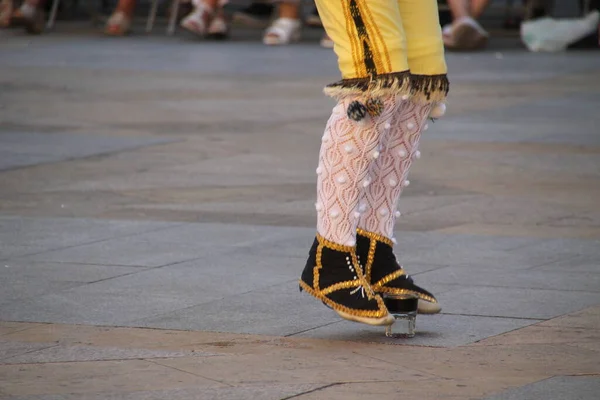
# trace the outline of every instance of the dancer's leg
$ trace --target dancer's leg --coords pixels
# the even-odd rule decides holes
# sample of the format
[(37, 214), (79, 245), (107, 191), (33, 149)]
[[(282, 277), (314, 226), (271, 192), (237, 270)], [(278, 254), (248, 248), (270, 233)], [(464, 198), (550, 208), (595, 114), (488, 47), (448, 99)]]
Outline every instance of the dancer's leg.
[(381, 297), (375, 294), (365, 279), (356, 255), (356, 232), (360, 211), (358, 203), (371, 179), (368, 175), (371, 165), (378, 156), (380, 139), (393, 116), (398, 114), (402, 96), (408, 96), (412, 89), (406, 56), (406, 46), (398, 6), (395, 0), (381, 1), (351, 0), (347, 2), (316, 1), (325, 29), (333, 41), (343, 79), (327, 87), (326, 92), (337, 98), (338, 102), (327, 125), (320, 153), (317, 190), (318, 232), (300, 282), (301, 287), (330, 306), (344, 318), (376, 325), (383, 325), (393, 322)]
[(406, 99), (382, 141), (381, 155), (374, 164), (371, 173), (374, 183), (367, 188), (364, 201), (366, 212), (362, 215), (359, 223), (358, 252), (364, 264), (367, 279), (377, 293), (402, 297), (416, 296), (420, 298), (419, 312), (439, 312), (440, 308), (434, 296), (425, 290), (415, 285), (396, 261), (392, 248), (394, 242), (393, 235), (395, 221), (399, 214), (396, 210), (398, 201), (404, 187), (408, 185), (407, 175), (414, 158), (418, 156), (418, 144), (428, 116), (433, 108), (436, 117), (441, 116), (445, 97), (448, 89), (444, 52), (435, 0), (397, 0), (407, 40), (407, 56), (411, 73), (412, 87), (412, 96)]

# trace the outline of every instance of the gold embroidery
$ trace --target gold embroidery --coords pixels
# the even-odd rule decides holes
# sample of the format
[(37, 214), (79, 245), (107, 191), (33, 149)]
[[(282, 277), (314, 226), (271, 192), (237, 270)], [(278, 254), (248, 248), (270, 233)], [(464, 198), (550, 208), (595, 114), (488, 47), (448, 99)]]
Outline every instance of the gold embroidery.
[(358, 228), (357, 233), (362, 236), (365, 236), (373, 240), (379, 241), (384, 243), (391, 247), (393, 247), (393, 242), (388, 238), (382, 235), (372, 232), (366, 231), (362, 229)]
[(371, 280), (371, 274), (376, 248), (376, 241), (372, 240), (370, 240), (369, 244), (369, 248), (368, 255), (365, 266), (366, 272), (367, 280), (370, 284)]
[(414, 297), (428, 301), (433, 303), (437, 303), (437, 300), (433, 297), (420, 292), (408, 289), (393, 288), (387, 287), (381, 287), (378, 291), (379, 293), (393, 296), (397, 296), (402, 298), (406, 298), (405, 295), (410, 295), (410, 297)]
[(313, 269), (313, 286), (316, 290), (320, 290), (319, 277), (319, 272), (322, 267), (321, 263), (322, 251), (322, 247), (320, 243), (320, 241), (316, 252), (316, 264), (314, 268)]
[(353, 59), (355, 72), (356, 76), (364, 76), (367, 74), (363, 64), (361, 64), (362, 54), (359, 46), (357, 42), (358, 35), (355, 28), (350, 11), (349, 4), (348, 0), (340, 0), (342, 4), (342, 9), (343, 9), (346, 22), (346, 30), (351, 47), (351, 52)]
[(350, 14), (354, 27), (356, 30), (358, 40), (362, 48), (362, 62), (366, 70), (366, 73), (371, 76), (375, 76), (378, 74), (377, 63), (375, 62), (372, 43), (371, 39), (363, 17), (361, 8), (359, 7), (358, 0), (349, 0), (348, 3)]
[(380, 318), (385, 316), (389, 314), (389, 313), (383, 301), (380, 296), (377, 296), (376, 299), (378, 306), (378, 310), (360, 310), (352, 309), (337, 303), (316, 291), (304, 282), (305, 281), (300, 280), (299, 282), (301, 287), (308, 293), (314, 297), (322, 301), (333, 309), (342, 311), (348, 314), (363, 317)]
[(401, 267), (393, 272), (385, 276), (375, 283), (371, 283), (371, 275), (372, 267), (375, 257), (375, 253), (377, 241), (384, 243), (389, 246), (393, 247), (391, 240), (384, 236), (358, 228), (356, 234), (366, 237), (370, 239), (368, 256), (365, 264), (366, 276), (367, 281), (375, 293), (386, 294), (396, 296), (406, 296), (415, 297), (435, 303), (438, 301), (433, 297), (414, 290), (390, 287), (386, 287), (385, 285), (394, 280), (406, 274), (405, 270)]
[[(376, 295), (365, 280), (360, 267), (357, 262), (356, 256), (355, 247), (341, 245), (327, 240), (317, 233), (318, 244), (316, 254), (316, 264), (313, 268), (313, 287), (310, 287), (307, 283), (300, 279), (299, 283), (303, 290), (322, 301), (333, 309), (344, 312), (348, 314), (360, 317), (376, 318), (380, 318), (389, 314), (381, 296)], [(355, 266), (355, 270), (358, 276), (358, 280), (340, 282), (320, 290), (319, 281), (319, 273), (322, 268), (322, 250), (325, 247), (342, 252), (350, 253)], [(378, 305), (378, 310), (364, 310), (352, 309), (336, 302), (328, 298), (327, 295), (339, 290), (360, 287), (364, 288), (369, 299), (375, 299)]]
[[(380, 73), (392, 72), (392, 68), (388, 50), (385, 42), (378, 27), (375, 23), (372, 15), (367, 3), (363, 0), (356, 0), (358, 8), (361, 10), (361, 15), (364, 15), (363, 22), (368, 32), (367, 36), (373, 48), (373, 58), (377, 67), (377, 71)], [(386, 66), (380, 57), (383, 55), (387, 65)], [(378, 42), (382, 45), (382, 50), (378, 47)]]
[(336, 251), (342, 252), (351, 253), (355, 251), (355, 247), (353, 246), (348, 246), (339, 244), (328, 240), (324, 238), (324, 237), (317, 233), (317, 239), (320, 245)]
[(404, 275), (406, 275), (405, 271), (401, 268), (387, 275), (374, 284), (372, 286), (374, 290), (378, 290), (379, 289), (386, 284)]
[(322, 295), (332, 294), (331, 293), (342, 289), (346, 289), (360, 287), (361, 285), (360, 281), (357, 279), (358, 280), (340, 282), (332, 285), (328, 287), (321, 290)]

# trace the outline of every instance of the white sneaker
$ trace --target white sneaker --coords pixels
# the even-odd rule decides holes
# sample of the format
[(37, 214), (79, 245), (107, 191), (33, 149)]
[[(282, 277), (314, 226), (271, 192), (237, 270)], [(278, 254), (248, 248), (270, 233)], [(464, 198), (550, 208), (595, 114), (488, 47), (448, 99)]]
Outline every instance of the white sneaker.
[(464, 17), (455, 21), (452, 25), (451, 30), (446, 27), (446, 35), (450, 36), (444, 36), (446, 45), (451, 49), (458, 50), (477, 50), (485, 47), (489, 38), (488, 32), (476, 21), (470, 17)]
[(263, 38), (263, 43), (266, 45), (285, 45), (290, 43), (299, 41), (301, 36), (301, 21), (297, 19), (285, 18), (277, 18), (265, 32)]

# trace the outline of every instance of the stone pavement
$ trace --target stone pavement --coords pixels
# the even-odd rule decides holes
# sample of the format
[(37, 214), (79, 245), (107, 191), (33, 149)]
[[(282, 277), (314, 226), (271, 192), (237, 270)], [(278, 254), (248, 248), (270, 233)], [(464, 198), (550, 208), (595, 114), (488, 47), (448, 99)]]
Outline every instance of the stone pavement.
[(322, 86), (338, 78), (333, 53), (317, 46), (318, 31), (301, 44), (283, 48), (268, 48), (238, 32), (232, 43), (198, 43), (183, 34), (170, 38), (138, 35), (114, 41), (86, 31), (71, 36), (59, 26), (57, 33), (31, 38), (14, 31), (0, 33), (0, 399), (366, 399), (597, 399), (600, 386), (600, 58), (596, 53), (532, 54), (521, 50), (511, 38), (498, 39), (486, 53), (448, 55), (452, 85), (448, 116), (429, 127), (400, 206), (403, 216), (397, 228), (400, 259), (417, 281), (438, 294), (444, 308), (442, 314), (417, 318), (418, 335), (412, 340), (387, 340), (381, 329), (345, 322), (296, 288), (314, 232), (314, 174), (320, 135), (333, 103), (321, 94)]

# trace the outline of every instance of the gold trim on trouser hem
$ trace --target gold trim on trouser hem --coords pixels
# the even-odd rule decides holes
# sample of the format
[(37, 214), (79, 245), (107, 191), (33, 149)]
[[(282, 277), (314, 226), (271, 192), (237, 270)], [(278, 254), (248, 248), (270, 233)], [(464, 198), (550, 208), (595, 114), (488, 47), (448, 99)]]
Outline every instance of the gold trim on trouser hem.
[(343, 79), (326, 87), (325, 93), (338, 99), (350, 95), (381, 96), (389, 94), (410, 96), (416, 102), (439, 102), (445, 100), (448, 90), (447, 72), (437, 10), (436, 0), (315, 0), (324, 26), (328, 34), (334, 43), (334, 50), (338, 57), (338, 63)]

